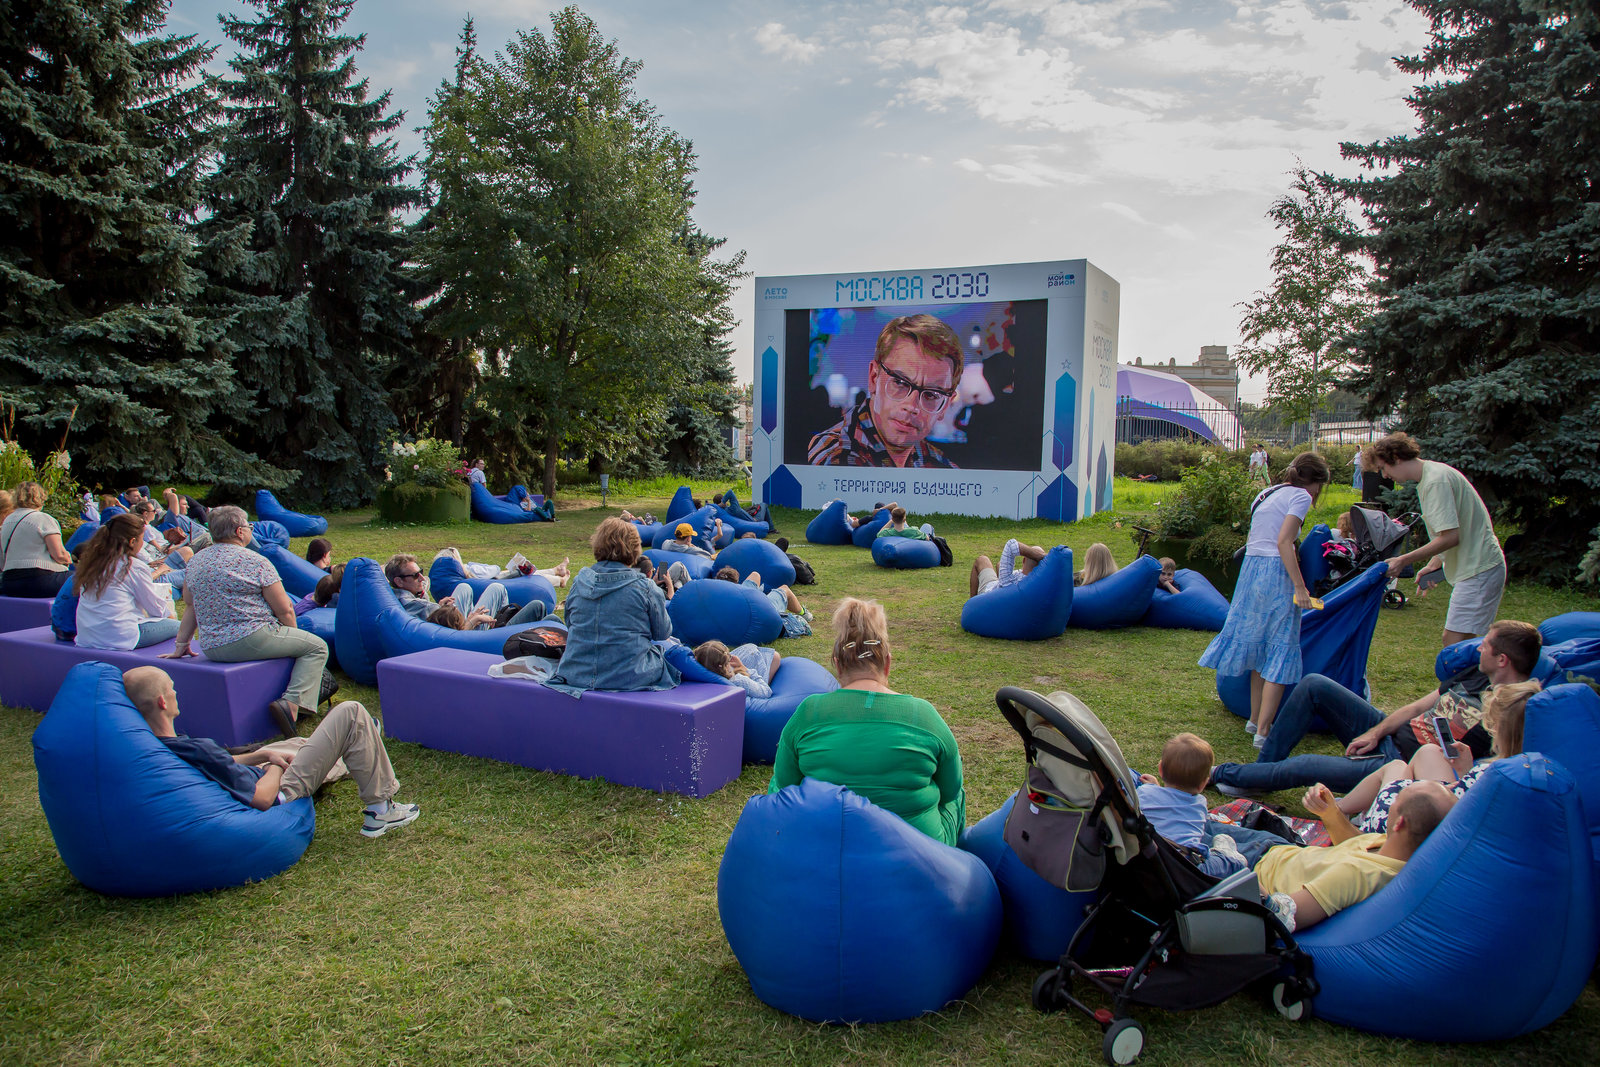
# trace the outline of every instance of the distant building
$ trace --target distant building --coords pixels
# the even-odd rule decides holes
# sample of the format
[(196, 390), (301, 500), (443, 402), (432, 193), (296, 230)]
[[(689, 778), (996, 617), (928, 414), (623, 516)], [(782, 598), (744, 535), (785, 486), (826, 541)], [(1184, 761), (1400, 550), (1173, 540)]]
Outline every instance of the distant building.
[[(1229, 358), (1227, 346), (1207, 345), (1201, 347), (1198, 361), (1192, 365), (1178, 365), (1173, 358), (1165, 366), (1158, 362), (1151, 365), (1155, 369), (1177, 376), (1229, 408), (1234, 407), (1238, 400), (1239, 377), (1237, 364)], [(1135, 365), (1143, 366), (1141, 359), (1135, 359)]]

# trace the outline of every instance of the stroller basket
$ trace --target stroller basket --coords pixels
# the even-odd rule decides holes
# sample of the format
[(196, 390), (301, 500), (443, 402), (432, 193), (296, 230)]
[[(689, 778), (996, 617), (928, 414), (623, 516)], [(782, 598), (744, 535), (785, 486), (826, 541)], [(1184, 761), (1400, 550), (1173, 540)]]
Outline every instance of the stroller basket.
[[(1110, 1064), (1132, 1063), (1144, 1050), (1144, 1028), (1126, 1014), (1133, 1004), (1183, 1011), (1211, 1006), (1255, 983), (1270, 983), (1273, 1003), (1286, 1018), (1304, 1017), (1317, 990), (1311, 959), (1263, 902), (1254, 873), (1245, 869), (1220, 881), (1203, 873), (1174, 845), (1158, 834), (1139, 809), (1137, 780), (1108, 731), (1083, 703), (1065, 691), (1046, 696), (1014, 686), (996, 693), (997, 707), (1023, 740), (1028, 763), (1027, 782), (1007, 822), (1005, 839), (1024, 862), (1055, 884), (1077, 889), (1071, 878), (1098, 864), (1100, 900), (1090, 907), (1057, 966), (1040, 974), (1033, 985), (1032, 1002), (1041, 1011), (1076, 1009), (1102, 1027), (1102, 1053)], [(1092, 1008), (1075, 994), (1077, 984), (1111, 1001), (1111, 1008)], [(1073, 827), (1071, 833), (1030, 832), (1054, 817)]]

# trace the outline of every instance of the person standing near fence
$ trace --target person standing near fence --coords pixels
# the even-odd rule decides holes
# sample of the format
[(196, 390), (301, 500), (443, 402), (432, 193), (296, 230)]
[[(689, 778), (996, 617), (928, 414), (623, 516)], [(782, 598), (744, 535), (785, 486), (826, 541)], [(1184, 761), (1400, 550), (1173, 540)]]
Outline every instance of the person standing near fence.
[(1389, 573), (1396, 574), (1406, 565), (1421, 560), (1431, 561), (1417, 573), (1417, 596), (1425, 596), (1429, 585), (1425, 576), (1441, 569), (1452, 590), (1442, 641), (1446, 645), (1484, 634), (1497, 615), (1506, 580), (1506, 562), (1486, 506), (1468, 479), (1455, 468), (1440, 462), (1421, 459), (1418, 442), (1404, 432), (1394, 432), (1367, 447), (1362, 454), (1362, 465), (1396, 481), (1416, 482), (1421, 511), (1430, 539), (1425, 545), (1386, 561)]

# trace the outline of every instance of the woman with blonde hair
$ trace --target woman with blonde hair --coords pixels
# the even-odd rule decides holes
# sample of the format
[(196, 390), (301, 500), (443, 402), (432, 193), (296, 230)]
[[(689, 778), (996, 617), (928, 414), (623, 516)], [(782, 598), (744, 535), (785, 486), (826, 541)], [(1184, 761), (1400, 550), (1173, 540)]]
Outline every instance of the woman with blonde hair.
[(672, 635), (672, 626), (664, 600), (651, 581), (633, 567), (642, 554), (638, 529), (630, 522), (612, 516), (600, 522), (590, 540), (596, 564), (582, 569), (572, 580), (563, 606), (568, 630), (566, 649), (547, 685), (576, 696), (587, 690), (634, 691), (669, 689), (677, 685), (682, 678), (655, 643)]
[(1363, 833), (1386, 833), (1389, 812), (1396, 798), (1407, 787), (1421, 781), (1436, 781), (1445, 785), (1458, 799), (1487, 772), (1494, 760), (1519, 755), (1523, 750), (1526, 701), (1543, 689), (1539, 680), (1501, 684), (1490, 689), (1483, 699), (1483, 726), (1493, 737), (1493, 756), (1474, 763), (1470, 746), (1458, 740), (1453, 742), (1454, 752), (1446, 755), (1437, 744), (1425, 744), (1408, 761), (1393, 760), (1366, 778), (1336, 803), (1340, 810), (1357, 821), (1357, 829)]
[(99, 528), (81, 551), (73, 584), (78, 595), (76, 644), (85, 648), (128, 650), (154, 645), (176, 636), (180, 624), (175, 614), (171, 586), (154, 582), (150, 565), (139, 555), (144, 543), (145, 521), (134, 514), (117, 515)]
[(71, 558), (64, 548), (60, 526), (55, 518), (43, 510), (48, 494), (38, 482), (24, 481), (16, 486), (14, 493), (14, 509), (0, 524), (0, 595), (25, 598), (54, 598), (67, 579)]
[(966, 823), (961, 757), (950, 729), (930, 702), (894, 691), (888, 684), (893, 661), (885, 613), (879, 602), (844, 598), (833, 615), (834, 641), (832, 663), (841, 687), (834, 692), (810, 696), (802, 702), (781, 733), (768, 790), (771, 794), (809, 777), (846, 787), (939, 841), (954, 846)]
[(1084, 566), (1075, 576), (1075, 586), (1087, 586), (1117, 572), (1119, 568), (1108, 546), (1098, 542), (1093, 544), (1085, 551)]

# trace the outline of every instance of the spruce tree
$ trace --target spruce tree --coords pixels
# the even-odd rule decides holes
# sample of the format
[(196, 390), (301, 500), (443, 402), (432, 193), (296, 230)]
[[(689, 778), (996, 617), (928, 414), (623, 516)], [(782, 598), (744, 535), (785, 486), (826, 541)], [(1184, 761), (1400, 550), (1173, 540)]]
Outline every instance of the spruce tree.
[(282, 474), (257, 462), (216, 432), (212, 424), (247, 410), (231, 372), (227, 328), (235, 308), (198, 298), (204, 284), (189, 226), (199, 205), (198, 181), (208, 153), (217, 106), (213, 82), (202, 70), (212, 51), (191, 37), (163, 35), (164, 0), (59, 0), (50, 4), (0, 2), (0, 396), (17, 418), (17, 436), (35, 452), (69, 447), (79, 477), (89, 483), (224, 477), (280, 485)]
[(1364, 145), (1345, 144), (1344, 153), (1376, 174), (1333, 183), (1364, 206), (1372, 231), (1347, 243), (1375, 261), (1379, 311), (1356, 336), (1358, 374), (1353, 385), (1377, 416), (1397, 411), (1431, 457), (1451, 463), (1470, 477), (1500, 521), (1521, 527), (1508, 546), (1512, 570), (1554, 581), (1568, 580), (1600, 523), (1600, 236), (1596, 186), (1600, 171), (1595, 85), (1600, 76), (1600, 17), (1592, 5), (1501, 0), (1411, 0), (1433, 22), (1431, 40), (1421, 54), (1399, 60), (1400, 69), (1425, 79), (1409, 100), (1419, 120), (1415, 133)]
[(247, 305), (233, 334), (242, 351), (235, 369), (256, 410), (235, 425), (237, 436), (277, 464), (299, 471), (296, 500), (336, 507), (367, 502), (382, 475), (384, 440), (394, 425), (383, 380), (390, 366), (413, 359), (412, 326), (418, 317), (403, 268), (409, 242), (397, 214), (419, 203), (419, 193), (404, 182), (411, 161), (399, 159), (390, 134), (403, 120), (403, 113), (389, 111), (389, 93), (369, 99), (367, 82), (357, 77), (353, 58), (365, 39), (340, 33), (354, 0), (246, 0), (259, 14), (253, 19), (222, 16), (223, 29), (239, 48), (221, 85), (227, 121), (219, 167), (207, 184), (207, 239), (241, 242), (233, 254), (220, 251), (215, 263), (220, 290)]

